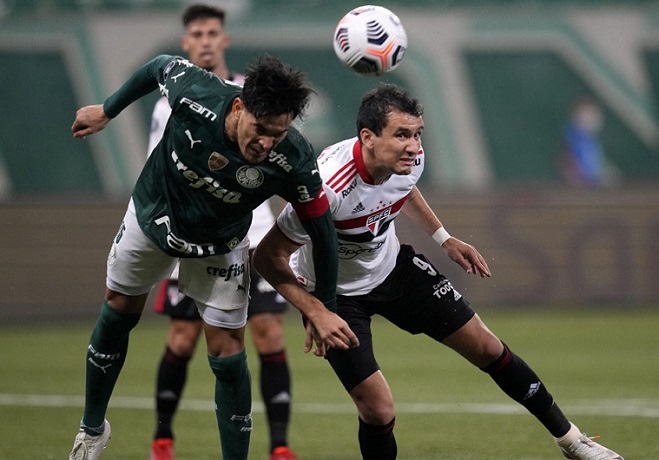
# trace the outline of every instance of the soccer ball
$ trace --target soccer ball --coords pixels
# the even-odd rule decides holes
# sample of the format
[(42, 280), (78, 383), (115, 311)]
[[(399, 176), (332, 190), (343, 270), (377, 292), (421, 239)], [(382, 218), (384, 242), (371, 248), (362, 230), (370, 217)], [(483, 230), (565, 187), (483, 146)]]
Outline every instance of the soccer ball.
[(354, 9), (347, 13), (339, 22), (335, 30), (333, 40), (334, 51), (339, 59), (346, 65), (359, 74), (379, 76), (398, 67), (402, 61), (407, 47), (407, 34), (399, 18), (389, 10), (381, 6), (365, 5)]

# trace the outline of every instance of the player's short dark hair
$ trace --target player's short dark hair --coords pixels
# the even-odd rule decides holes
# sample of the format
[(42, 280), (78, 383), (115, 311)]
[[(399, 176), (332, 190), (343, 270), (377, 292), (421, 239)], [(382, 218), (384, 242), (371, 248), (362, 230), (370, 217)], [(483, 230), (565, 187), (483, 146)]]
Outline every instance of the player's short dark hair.
[(393, 84), (382, 84), (365, 94), (362, 100), (358, 111), (356, 123), (358, 134), (364, 128), (371, 130), (379, 137), (389, 121), (387, 119), (389, 113), (394, 110), (420, 118), (423, 114), (423, 108), (417, 99), (411, 96), (407, 91), (400, 88)]
[(184, 27), (188, 25), (190, 22), (201, 19), (217, 18), (222, 25), (224, 25), (226, 13), (223, 9), (211, 5), (203, 4), (192, 4), (185, 9), (182, 14), (181, 19)]
[(303, 115), (313, 91), (305, 73), (293, 68), (274, 57), (268, 54), (263, 54), (246, 67), (245, 78), (241, 98), (246, 110), (257, 118), (273, 115), (293, 114), (293, 118)]

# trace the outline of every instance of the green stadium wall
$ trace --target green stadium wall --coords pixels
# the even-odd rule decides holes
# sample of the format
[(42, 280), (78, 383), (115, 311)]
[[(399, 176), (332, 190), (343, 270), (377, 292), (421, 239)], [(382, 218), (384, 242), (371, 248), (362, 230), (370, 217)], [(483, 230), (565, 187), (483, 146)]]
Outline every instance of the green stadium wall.
[[(490, 281), (466, 277), (403, 221), (399, 226), (403, 240), (417, 243), (477, 306), (544, 305), (658, 305), (659, 248), (655, 240), (659, 230), (659, 118), (659, 12), (648, 2), (495, 2), (382, 2), (399, 14), (408, 31), (409, 49), (402, 66), (381, 80), (357, 76), (341, 65), (333, 55), (331, 38), (336, 22), (354, 2), (237, 1), (226, 1), (232, 44), (228, 64), (238, 72), (259, 52), (270, 52), (307, 71), (318, 93), (300, 126), (319, 150), (332, 141), (355, 135), (354, 116), (361, 94), (381, 81), (392, 81), (411, 90), (425, 105), (424, 146), (429, 157), (420, 187), (451, 233), (479, 247), (496, 273)], [(181, 2), (122, 2), (35, 1), (6, 1), (0, 12), (0, 228), (1, 242), (0, 311), (4, 315), (43, 316), (45, 304), (57, 315), (95, 314), (102, 294), (106, 253), (145, 158), (150, 115), (156, 92), (123, 112), (106, 130), (83, 141), (73, 139), (69, 131), (77, 106), (101, 102), (142, 63), (162, 52), (179, 53)], [(557, 164), (562, 132), (573, 99), (585, 94), (593, 96), (604, 109), (603, 147), (623, 179), (616, 189), (572, 190), (562, 185)]]

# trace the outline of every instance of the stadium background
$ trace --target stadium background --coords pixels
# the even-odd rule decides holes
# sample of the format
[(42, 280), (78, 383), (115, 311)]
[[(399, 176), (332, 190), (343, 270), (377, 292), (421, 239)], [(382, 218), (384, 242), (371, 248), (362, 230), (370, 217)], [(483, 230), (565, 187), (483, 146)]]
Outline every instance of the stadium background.
[[(586, 307), (590, 306), (659, 306), (659, 119), (655, 108), (659, 98), (659, 5), (649, 1), (377, 1), (395, 11), (406, 25), (410, 46), (403, 65), (383, 80), (396, 82), (420, 97), (426, 107), (424, 145), (430, 158), (421, 188), (451, 233), (479, 247), (496, 275), (491, 280), (470, 279), (449, 264), (431, 243), (423, 243), (417, 230), (400, 218), (399, 229), (402, 237), (430, 256), (474, 304), (493, 308), (522, 305)], [(179, 53), (179, 14), (185, 2), (169, 0), (0, 0), (0, 314), (0, 319), (95, 317), (103, 288), (105, 257), (145, 155), (150, 112), (156, 93), (123, 112), (107, 130), (82, 142), (71, 139), (70, 126), (78, 106), (100, 102), (119, 86), (135, 68), (161, 52)], [(337, 20), (360, 1), (232, 0), (218, 3), (228, 10), (232, 46), (227, 59), (236, 72), (261, 51), (270, 52), (307, 71), (319, 94), (302, 126), (317, 148), (354, 134), (353, 120), (358, 99), (379, 80), (356, 76), (341, 66), (332, 52), (331, 37)], [(605, 152), (623, 176), (615, 189), (573, 190), (562, 185), (557, 164), (561, 133), (573, 100), (585, 93), (593, 95), (605, 110), (602, 140)]]

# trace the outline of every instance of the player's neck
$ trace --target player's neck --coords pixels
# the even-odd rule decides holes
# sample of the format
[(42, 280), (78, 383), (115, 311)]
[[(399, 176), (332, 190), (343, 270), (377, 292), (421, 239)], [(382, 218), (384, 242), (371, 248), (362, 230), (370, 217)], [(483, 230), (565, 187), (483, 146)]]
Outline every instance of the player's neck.
[(369, 149), (362, 145), (362, 160), (367, 171), (373, 180), (373, 184), (377, 185), (381, 184), (387, 180), (392, 174), (390, 170), (384, 166), (378, 163), (373, 152)]
[(221, 62), (223, 63), (220, 63), (211, 70), (211, 72), (225, 80), (228, 79), (231, 75), (231, 73), (227, 66), (225, 62)]

